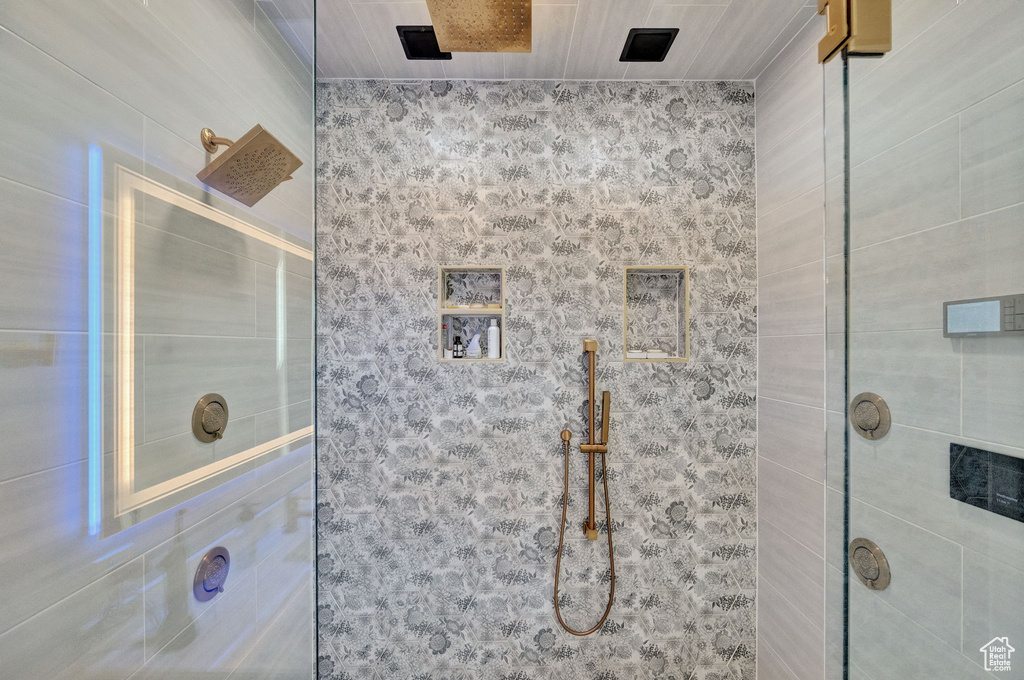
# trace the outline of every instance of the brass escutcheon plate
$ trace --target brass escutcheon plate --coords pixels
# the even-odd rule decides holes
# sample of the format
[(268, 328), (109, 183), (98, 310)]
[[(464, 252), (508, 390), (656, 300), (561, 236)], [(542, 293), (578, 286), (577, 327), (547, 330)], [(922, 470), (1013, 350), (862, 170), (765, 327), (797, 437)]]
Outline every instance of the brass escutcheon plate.
[(889, 565), (883, 551), (871, 540), (864, 538), (856, 538), (849, 545), (848, 555), (852, 571), (867, 588), (874, 590), (885, 590), (891, 582), (891, 573)]
[(858, 395), (851, 400), (849, 407), (849, 417), (851, 426), (855, 432), (866, 439), (873, 440), (879, 440), (887, 434), (891, 426), (891, 413), (884, 399), (875, 393), (865, 392)]

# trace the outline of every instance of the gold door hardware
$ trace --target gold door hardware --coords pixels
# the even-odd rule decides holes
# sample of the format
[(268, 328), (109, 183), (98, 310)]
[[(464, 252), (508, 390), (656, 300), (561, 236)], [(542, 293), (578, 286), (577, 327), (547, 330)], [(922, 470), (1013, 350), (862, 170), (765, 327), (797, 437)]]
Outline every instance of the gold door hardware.
[(558, 594), (560, 578), (560, 567), (563, 549), (569, 492), (569, 465), (571, 432), (566, 429), (561, 432), (564, 456), (564, 475), (561, 524), (556, 561), (556, 571), (554, 587), (554, 602), (556, 617), (564, 629), (573, 635), (582, 636), (588, 635), (600, 629), (610, 613), (615, 594), (615, 570), (613, 548), (612, 525), (610, 514), (609, 483), (606, 459), (610, 416), (610, 391), (602, 392), (602, 414), (601, 437), (597, 442), (595, 399), (597, 340), (584, 340), (584, 353), (588, 355), (589, 373), (588, 403), (589, 431), (588, 443), (579, 445), (581, 452), (588, 454), (589, 493), (588, 498), (589, 517), (583, 524), (583, 533), (588, 540), (596, 540), (598, 536), (595, 505), (596, 475), (595, 455), (600, 452), (602, 459), (603, 481), (610, 574), (610, 588), (606, 608), (600, 620), (591, 628), (585, 631), (578, 631), (571, 628), (562, 619)]
[(818, 0), (818, 13), (826, 16), (826, 35), (819, 43), (819, 62), (826, 63), (842, 50), (851, 56), (880, 56), (892, 50), (892, 13), (891, 0)]

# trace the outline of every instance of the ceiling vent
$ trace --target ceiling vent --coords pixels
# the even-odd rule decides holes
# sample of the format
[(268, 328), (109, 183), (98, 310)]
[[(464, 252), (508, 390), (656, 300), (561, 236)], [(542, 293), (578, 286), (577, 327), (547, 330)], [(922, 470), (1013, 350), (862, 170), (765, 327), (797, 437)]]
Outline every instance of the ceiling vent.
[(629, 31), (620, 59), (621, 62), (663, 62), (679, 30), (678, 28), (634, 28)]
[(449, 52), (441, 52), (437, 40), (433, 26), (396, 26), (407, 60), (451, 60), (453, 55)]

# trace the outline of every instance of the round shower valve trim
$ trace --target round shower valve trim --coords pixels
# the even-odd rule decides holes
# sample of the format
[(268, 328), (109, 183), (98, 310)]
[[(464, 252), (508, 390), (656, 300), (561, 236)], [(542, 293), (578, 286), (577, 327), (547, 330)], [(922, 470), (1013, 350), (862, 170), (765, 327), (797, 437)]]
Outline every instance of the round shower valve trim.
[(192, 417), (192, 428), (195, 437), (206, 444), (222, 438), (228, 422), (229, 411), (226, 401), (220, 394), (210, 393), (202, 397), (195, 406)]
[(855, 396), (849, 405), (849, 415), (852, 427), (857, 434), (869, 440), (879, 440), (887, 434), (891, 425), (891, 414), (886, 402), (877, 394), (866, 392)]
[(218, 593), (223, 592), (230, 568), (230, 556), (228, 550), (220, 545), (209, 550), (198, 567), (194, 578), (193, 591), (197, 600), (204, 602), (214, 598)]

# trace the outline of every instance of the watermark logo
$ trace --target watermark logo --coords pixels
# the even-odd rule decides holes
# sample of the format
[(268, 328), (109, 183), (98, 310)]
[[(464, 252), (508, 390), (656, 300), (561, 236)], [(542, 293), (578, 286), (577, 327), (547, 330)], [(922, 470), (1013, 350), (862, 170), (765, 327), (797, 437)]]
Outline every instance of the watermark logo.
[(984, 656), (984, 670), (992, 672), (1007, 671), (1011, 671), (1011, 656), (1015, 649), (1009, 644), (1008, 637), (997, 637), (993, 639), (980, 648), (980, 650)]

